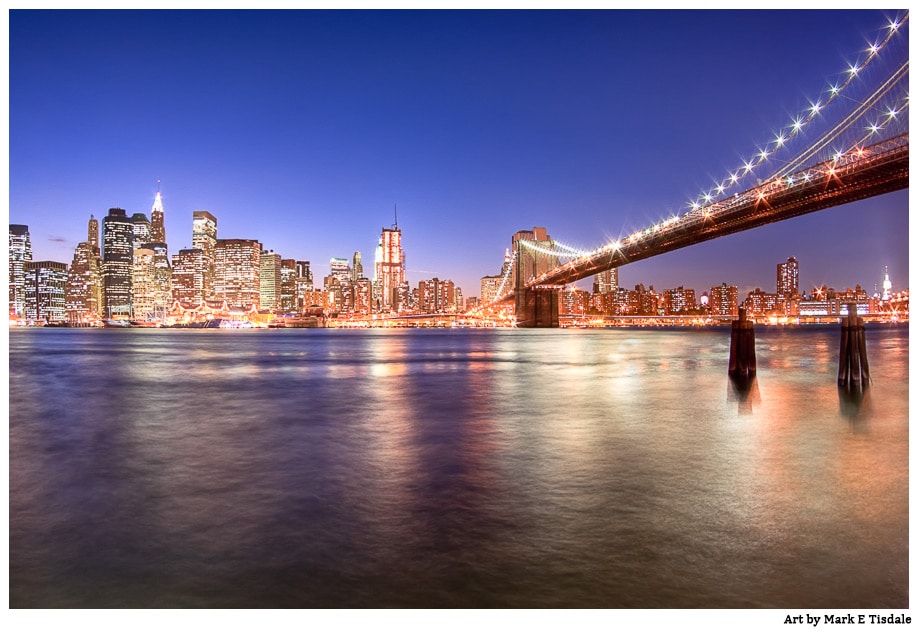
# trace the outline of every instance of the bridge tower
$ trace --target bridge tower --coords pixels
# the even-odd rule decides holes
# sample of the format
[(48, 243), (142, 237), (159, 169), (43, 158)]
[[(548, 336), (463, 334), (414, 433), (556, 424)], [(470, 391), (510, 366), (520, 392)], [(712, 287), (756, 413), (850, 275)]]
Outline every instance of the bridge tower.
[(512, 243), (515, 254), (512, 275), (512, 286), (515, 290), (515, 310), (518, 327), (559, 327), (560, 290), (562, 286), (553, 285), (532, 287), (526, 287), (527, 283), (534, 278), (561, 265), (558, 256), (552, 253), (554, 244), (544, 227), (535, 227), (531, 230), (519, 231), (513, 235)]

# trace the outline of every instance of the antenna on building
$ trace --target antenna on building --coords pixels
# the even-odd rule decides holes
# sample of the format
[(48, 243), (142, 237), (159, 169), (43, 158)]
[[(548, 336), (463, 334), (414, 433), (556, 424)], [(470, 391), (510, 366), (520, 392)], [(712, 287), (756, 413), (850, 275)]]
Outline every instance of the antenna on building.
[(394, 204), (394, 214), (395, 222), (393, 226), (396, 230), (398, 229), (397, 218), (397, 204)]
[(157, 179), (157, 193), (161, 193), (161, 180), (159, 179)]

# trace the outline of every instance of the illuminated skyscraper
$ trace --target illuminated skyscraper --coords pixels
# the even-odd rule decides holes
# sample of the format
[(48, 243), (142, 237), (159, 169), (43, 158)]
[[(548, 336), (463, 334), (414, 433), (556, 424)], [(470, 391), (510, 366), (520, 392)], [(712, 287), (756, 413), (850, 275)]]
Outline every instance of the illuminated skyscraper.
[(362, 257), (360, 251), (355, 251), (352, 262), (352, 279), (355, 283), (364, 276), (362, 262)]
[(150, 223), (145, 214), (141, 213), (135, 213), (131, 218), (133, 225), (133, 247), (136, 251), (151, 241), (151, 230)]
[(204, 299), (203, 276), (205, 265), (203, 250), (197, 249), (182, 249), (172, 257), (172, 272), (171, 276), (172, 294), (172, 299), (187, 307), (199, 306)]
[(217, 227), (217, 220), (212, 214), (204, 210), (195, 210), (193, 214), (193, 233), (192, 244), (193, 248), (200, 249), (203, 253), (203, 259), (205, 267), (202, 272), (205, 298), (210, 299), (216, 294), (214, 284), (216, 259)]
[(885, 267), (885, 273), (883, 285), (882, 301), (889, 301), (891, 297), (892, 284), (889, 278), (888, 270), (888, 266)]
[(311, 269), (311, 265), (309, 261), (304, 261), (300, 260), (295, 262), (296, 268), (296, 308), (302, 313), (309, 305), (305, 298), (307, 293), (312, 293), (314, 289), (313, 275)]
[(88, 243), (100, 253), (99, 232), (99, 224), (92, 214), (88, 223)]
[(257, 240), (237, 239), (216, 239), (215, 252), (214, 281), (213, 288), (216, 299), (225, 300), (232, 307), (248, 309), (254, 305), (258, 309), (261, 291), (260, 282), (260, 267), (261, 245)]
[(281, 292), (278, 310), (284, 313), (291, 313), (296, 311), (297, 307), (297, 290), (296, 292), (297, 270), (296, 261), (292, 259), (281, 259), (281, 278), (280, 286)]
[(25, 263), (32, 260), (32, 251), (28, 226), (9, 224), (9, 309), (10, 315), (25, 316), (25, 299), (24, 294), (25, 272)]
[(777, 264), (777, 287), (776, 294), (786, 297), (790, 297), (799, 293), (799, 274), (797, 258), (791, 257), (784, 263)]
[(94, 247), (87, 241), (79, 243), (74, 252), (72, 263), (69, 270), (65, 296), (68, 320), (77, 323), (98, 319), (101, 315), (102, 309), (102, 290), (99, 254), (98, 249)]
[(342, 286), (349, 285), (352, 283), (352, 272), (348, 260), (343, 258), (334, 257), (330, 259), (330, 274), (338, 279)]
[(133, 260), (133, 235), (134, 225), (124, 209), (112, 208), (103, 220), (103, 258), (104, 318), (131, 318)]
[(134, 318), (141, 320), (152, 320), (156, 317), (155, 300), (155, 278), (154, 251), (146, 247), (134, 249), (133, 255), (132, 294), (132, 308)]
[(150, 241), (157, 243), (166, 243), (166, 236), (164, 224), (164, 210), (162, 202), (161, 193), (157, 191), (151, 211), (151, 220), (150, 231), (151, 229)]
[(260, 256), (260, 292), (259, 305), (261, 309), (270, 310), (278, 310), (281, 293), (281, 256), (273, 251), (263, 250)]
[(63, 263), (50, 261), (30, 261), (24, 263), (25, 284), (24, 282), (25, 314), (28, 319), (47, 322), (63, 322), (67, 320), (66, 305), (67, 266)]
[(389, 311), (398, 310), (400, 305), (400, 287), (405, 284), (405, 257), (401, 242), (402, 235), (396, 224), (391, 228), (383, 228), (380, 242), (377, 251), (375, 278), (379, 293), (378, 298), (380, 311)]
[(154, 279), (154, 311), (157, 319), (161, 319), (167, 309), (173, 301), (172, 297), (171, 280), (172, 273), (169, 260), (167, 244), (158, 242), (151, 242), (143, 246), (153, 251)]
[(594, 278), (593, 288), (593, 292), (597, 294), (605, 294), (609, 292), (615, 292), (618, 287), (618, 268), (613, 268), (596, 274)]

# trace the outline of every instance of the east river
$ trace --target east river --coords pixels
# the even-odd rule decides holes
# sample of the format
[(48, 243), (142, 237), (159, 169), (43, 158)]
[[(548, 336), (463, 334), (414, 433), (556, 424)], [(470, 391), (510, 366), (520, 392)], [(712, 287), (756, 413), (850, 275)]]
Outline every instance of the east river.
[(873, 382), (862, 399), (848, 399), (837, 390), (839, 327), (756, 328), (758, 375), (749, 392), (738, 392), (726, 375), (730, 329), (484, 330), (153, 330), (11, 329), (9, 333), (9, 591), (11, 608), (416, 608), (908, 608), (908, 326), (867, 326), (867, 348)]

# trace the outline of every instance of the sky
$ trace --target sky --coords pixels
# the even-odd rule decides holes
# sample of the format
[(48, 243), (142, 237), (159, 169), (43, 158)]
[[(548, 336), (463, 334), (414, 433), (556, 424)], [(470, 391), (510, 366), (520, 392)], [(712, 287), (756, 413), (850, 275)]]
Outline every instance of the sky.
[[(513, 232), (543, 225), (555, 240), (588, 250), (672, 215), (764, 146), (858, 59), (896, 13), (882, 10), (699, 11), (418, 11), (115, 11), (10, 11), (9, 222), (29, 225), (34, 259), (70, 262), (91, 214), (100, 220), (112, 206), (149, 214), (158, 187), (162, 191), (169, 254), (191, 246), (192, 212), (207, 209), (218, 219), (218, 238), (251, 238), (286, 258), (311, 261), (317, 282), (329, 273), (329, 259), (360, 253), (368, 271), (382, 228), (399, 222), (410, 285), (435, 277), (454, 280), (466, 297), (479, 295), (481, 276), (498, 274)], [(620, 268), (620, 285), (705, 290), (722, 283), (775, 292), (776, 265), (792, 256), (799, 260), (801, 290), (817, 286), (881, 288), (886, 265), (895, 291), (908, 288), (908, 193), (907, 189), (726, 237)], [(907, 27), (887, 51), (907, 55)], [(893, 63), (882, 56), (870, 69), (877, 76)]]

